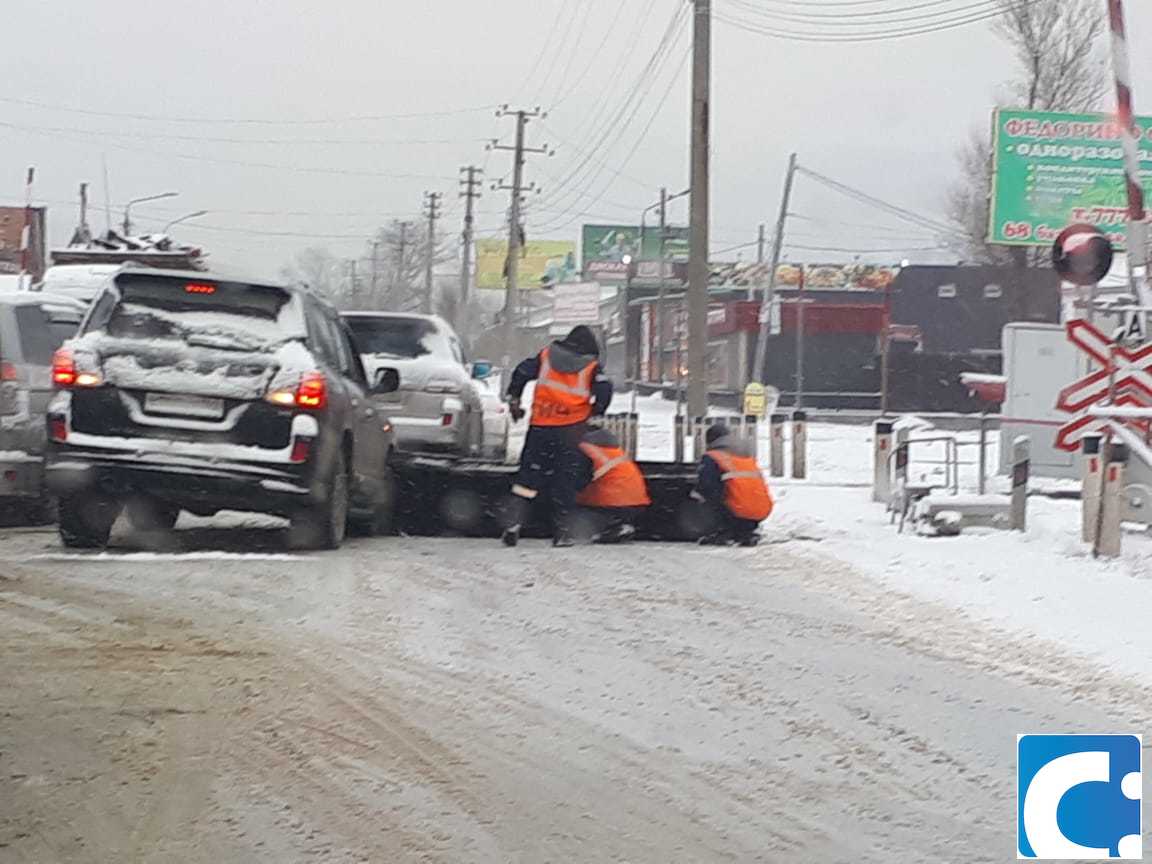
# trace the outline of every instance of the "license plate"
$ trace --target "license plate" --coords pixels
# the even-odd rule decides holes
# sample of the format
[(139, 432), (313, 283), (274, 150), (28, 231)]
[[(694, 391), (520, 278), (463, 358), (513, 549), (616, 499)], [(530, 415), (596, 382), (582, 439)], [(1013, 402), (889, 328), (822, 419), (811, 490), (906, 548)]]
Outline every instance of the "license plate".
[(213, 419), (221, 419), (224, 413), (224, 403), (222, 399), (162, 393), (148, 393), (145, 398), (145, 410), (149, 413)]

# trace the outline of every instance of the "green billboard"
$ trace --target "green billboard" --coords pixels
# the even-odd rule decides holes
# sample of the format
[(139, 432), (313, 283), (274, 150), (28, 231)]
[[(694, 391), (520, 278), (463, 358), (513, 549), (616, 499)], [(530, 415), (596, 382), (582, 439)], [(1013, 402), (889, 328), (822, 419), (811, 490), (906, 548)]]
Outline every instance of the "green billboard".
[[(660, 226), (610, 225), (584, 225), (582, 232), (582, 265), (584, 278), (607, 282), (625, 280), (628, 266), (623, 262), (626, 256), (635, 261), (647, 260), (655, 261), (660, 259)], [(689, 231), (687, 227), (670, 227), (666, 229), (664, 256), (673, 261), (687, 259), (689, 247)]]
[[(1127, 217), (1127, 197), (1119, 126), (1111, 115), (1077, 114), (998, 109), (993, 117), (993, 180), (988, 233), (989, 243), (1026, 246), (1050, 246), (1065, 227), (1076, 222), (1094, 224), (1110, 236), (1119, 249), (1125, 245), (1125, 224)], [(1152, 188), (1152, 118), (1136, 118), (1141, 138), (1140, 155), (1144, 187)]]

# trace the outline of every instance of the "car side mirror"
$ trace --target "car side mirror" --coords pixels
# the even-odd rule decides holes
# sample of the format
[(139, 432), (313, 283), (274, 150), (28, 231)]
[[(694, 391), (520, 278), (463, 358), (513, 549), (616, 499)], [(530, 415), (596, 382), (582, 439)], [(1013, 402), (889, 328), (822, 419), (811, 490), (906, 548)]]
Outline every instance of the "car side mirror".
[(400, 376), (397, 369), (388, 367), (377, 370), (375, 381), (372, 388), (372, 393), (378, 395), (383, 395), (396, 392), (400, 387)]
[(476, 361), (472, 363), (471, 376), (474, 380), (483, 380), (491, 376), (492, 370), (492, 363), (485, 361)]

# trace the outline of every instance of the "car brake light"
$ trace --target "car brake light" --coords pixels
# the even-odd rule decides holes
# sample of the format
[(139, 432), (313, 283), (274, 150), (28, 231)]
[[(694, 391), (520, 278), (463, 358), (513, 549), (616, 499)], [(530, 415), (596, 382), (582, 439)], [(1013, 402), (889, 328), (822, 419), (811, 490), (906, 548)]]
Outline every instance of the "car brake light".
[(325, 408), (327, 404), (327, 383), (323, 373), (313, 372), (304, 375), (295, 389), (280, 389), (271, 391), (265, 395), (266, 401), (285, 407), (298, 407), (316, 410)]
[(72, 387), (76, 381), (76, 372), (73, 354), (69, 349), (61, 348), (56, 351), (53, 357), (51, 376), (53, 384), (59, 387)]
[(208, 283), (187, 283), (185, 286), (186, 293), (193, 294), (200, 294), (208, 295), (216, 293), (216, 286)]
[(67, 420), (64, 415), (56, 414), (52, 414), (48, 416), (49, 436), (51, 440), (59, 442), (66, 442), (68, 435), (68, 429)]
[(102, 377), (99, 373), (86, 371), (77, 371), (74, 355), (69, 349), (61, 348), (56, 351), (53, 357), (51, 374), (52, 382), (58, 387), (66, 388), (75, 387), (96, 387), (103, 383)]
[(450, 413), (445, 413), (442, 417), (442, 425), (446, 427), (452, 425), (454, 415)]
[(290, 462), (298, 464), (307, 462), (311, 454), (312, 446), (314, 442), (314, 438), (310, 436), (298, 436), (293, 436), (290, 457)]
[(13, 382), (18, 380), (18, 371), (13, 363), (5, 361), (0, 363), (0, 382)]
[(324, 375), (320, 373), (309, 373), (304, 375), (296, 391), (296, 404), (301, 407), (316, 409), (321, 409), (325, 407), (327, 402), (327, 384)]

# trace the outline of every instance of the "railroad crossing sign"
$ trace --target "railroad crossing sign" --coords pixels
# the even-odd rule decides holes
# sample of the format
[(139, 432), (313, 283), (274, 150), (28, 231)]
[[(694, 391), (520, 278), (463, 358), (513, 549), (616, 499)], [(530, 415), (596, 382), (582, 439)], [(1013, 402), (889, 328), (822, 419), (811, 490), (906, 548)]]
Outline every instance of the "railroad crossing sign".
[[(1112, 393), (1114, 405), (1129, 407), (1152, 407), (1152, 344), (1133, 350), (1111, 339), (1091, 324), (1082, 320), (1072, 320), (1065, 327), (1070, 341), (1102, 367), (1068, 386), (1059, 394), (1057, 409), (1076, 416), (1059, 430), (1056, 440), (1057, 448), (1075, 453), (1084, 434), (1101, 428), (1110, 421), (1086, 414), (1089, 407), (1107, 400)], [(1129, 423), (1143, 434), (1147, 432), (1147, 421)]]

